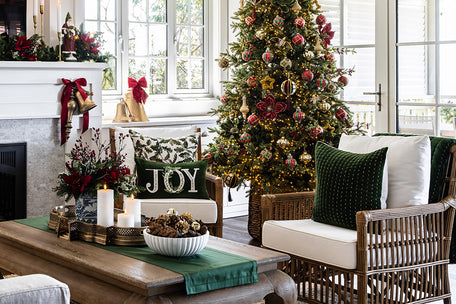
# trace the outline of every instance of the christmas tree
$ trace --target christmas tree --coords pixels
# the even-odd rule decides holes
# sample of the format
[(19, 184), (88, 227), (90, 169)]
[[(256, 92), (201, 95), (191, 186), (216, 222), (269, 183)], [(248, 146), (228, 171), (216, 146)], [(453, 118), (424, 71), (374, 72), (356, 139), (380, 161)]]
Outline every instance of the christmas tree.
[(318, 140), (335, 146), (342, 133), (352, 133), (351, 113), (337, 96), (348, 83), (347, 74), (351, 74), (353, 70), (337, 68), (335, 54), (345, 51), (330, 47), (330, 42), (334, 35), (331, 25), (321, 13), (317, 0), (249, 0), (245, 4), (241, 0), (241, 7), (234, 17), (236, 22), (232, 25), (238, 34), (238, 42), (230, 44), (230, 51), (221, 55), (218, 67), (232, 70), (232, 80), (225, 83), (225, 93), (220, 98), (221, 104), (214, 112), (219, 118), (216, 139), (209, 145), (206, 156), (213, 164), (213, 173), (224, 177), (226, 185), (233, 188), (243, 180), (251, 181), (251, 196), (266, 193), (290, 192), (312, 190), (315, 186), (314, 146)]

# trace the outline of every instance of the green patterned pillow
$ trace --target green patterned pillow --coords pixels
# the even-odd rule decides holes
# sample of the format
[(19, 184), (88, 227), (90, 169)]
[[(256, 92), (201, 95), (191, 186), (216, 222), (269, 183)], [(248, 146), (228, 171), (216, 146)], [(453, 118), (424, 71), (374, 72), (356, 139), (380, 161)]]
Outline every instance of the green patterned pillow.
[(318, 141), (315, 150), (316, 174), (317, 180), (315, 200), (313, 210), (312, 219), (318, 222), (350, 229), (356, 230), (356, 212), (366, 210), (381, 209), (382, 184), (385, 161), (388, 148), (383, 148), (370, 153), (362, 154), (353, 153), (340, 150)]
[(196, 154), (198, 146), (198, 138), (197, 134), (176, 138), (161, 138), (159, 137), (155, 138), (143, 135), (132, 130), (129, 130), (131, 138), (132, 139), (135, 152), (135, 157), (152, 161), (165, 162), (163, 163), (173, 164), (183, 162), (192, 162), (196, 160)]
[(175, 164), (168, 164), (160, 162), (153, 162), (138, 158), (135, 158), (137, 171), (137, 185), (146, 190), (140, 193), (136, 196), (141, 199), (170, 198), (183, 198), (210, 199), (206, 187), (206, 174), (208, 163), (207, 159), (194, 162), (186, 162)]

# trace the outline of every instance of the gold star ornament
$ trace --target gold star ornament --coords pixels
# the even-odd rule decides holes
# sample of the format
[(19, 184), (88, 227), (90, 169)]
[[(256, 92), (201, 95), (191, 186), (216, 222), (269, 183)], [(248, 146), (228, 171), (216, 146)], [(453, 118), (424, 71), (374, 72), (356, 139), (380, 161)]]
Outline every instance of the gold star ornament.
[(259, 82), (262, 84), (262, 89), (264, 90), (271, 89), (272, 91), (275, 80), (268, 75)]

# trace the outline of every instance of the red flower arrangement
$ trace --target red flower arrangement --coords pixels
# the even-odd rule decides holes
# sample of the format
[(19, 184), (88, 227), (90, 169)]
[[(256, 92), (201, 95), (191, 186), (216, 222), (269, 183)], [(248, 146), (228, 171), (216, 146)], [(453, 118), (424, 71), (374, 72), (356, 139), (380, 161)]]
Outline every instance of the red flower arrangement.
[(24, 60), (24, 59), (32, 61), (35, 61), (37, 57), (37, 39), (33, 39), (33, 37), (29, 39), (27, 39), (25, 35), (21, 35), (17, 36), (13, 36), (13, 42), (15, 39), (15, 44), (12, 55), (14, 59), (20, 60)]
[(284, 102), (276, 102), (275, 98), (272, 94), (268, 94), (265, 98), (264, 101), (259, 102), (256, 104), (257, 108), (261, 110), (263, 112), (259, 115), (262, 120), (266, 119), (275, 120), (277, 117), (277, 115), (285, 110), (287, 106)]
[[(73, 197), (77, 199), (83, 194), (87, 193), (95, 195), (97, 190), (106, 184), (108, 188), (113, 189), (116, 194), (121, 193), (128, 195), (138, 192), (134, 176), (130, 174), (130, 169), (124, 165), (125, 156), (119, 152), (110, 153), (110, 144), (102, 143), (100, 129), (91, 129), (95, 131), (92, 138), (92, 144), (83, 142), (81, 137), (77, 140), (74, 148), (67, 155), (70, 160), (66, 162), (66, 166), (67, 172), (59, 174), (58, 181), (58, 185), (53, 189), (58, 196), (65, 196), (66, 202)], [(123, 148), (123, 140), (129, 135), (119, 137), (119, 146)], [(95, 145), (95, 150), (90, 147)]]

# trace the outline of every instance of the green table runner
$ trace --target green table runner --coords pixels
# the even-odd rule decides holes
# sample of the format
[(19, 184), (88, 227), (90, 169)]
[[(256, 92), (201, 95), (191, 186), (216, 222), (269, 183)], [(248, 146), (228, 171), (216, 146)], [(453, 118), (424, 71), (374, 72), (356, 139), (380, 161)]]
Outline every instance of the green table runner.
[[(88, 244), (130, 257), (173, 271), (184, 275), (187, 294), (194, 294), (219, 289), (258, 282), (257, 264), (255, 260), (228, 253), (207, 247), (194, 256), (190, 257), (176, 258), (163, 256), (156, 254), (147, 246), (138, 247), (118, 246), (105, 246), (94, 243), (88, 243)], [(16, 220), (15, 221), (41, 230), (55, 233), (56, 232), (48, 228), (49, 216), (44, 217)]]

